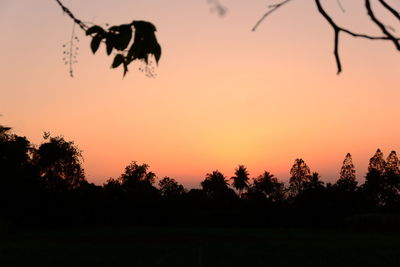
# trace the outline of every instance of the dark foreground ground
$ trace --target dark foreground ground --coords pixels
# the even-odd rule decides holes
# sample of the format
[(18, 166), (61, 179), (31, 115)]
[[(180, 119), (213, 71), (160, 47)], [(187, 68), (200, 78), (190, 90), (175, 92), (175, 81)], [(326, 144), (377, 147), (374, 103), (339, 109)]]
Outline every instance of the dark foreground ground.
[(400, 233), (382, 233), (354, 232), (343, 230), (280, 229), (266, 228), (162, 228), (126, 227), (104, 228), (98, 228), (61, 229), (34, 231), (30, 230), (18, 231), (2, 231), (0, 241), (0, 266), (187, 266), (371, 266), (400, 266)]

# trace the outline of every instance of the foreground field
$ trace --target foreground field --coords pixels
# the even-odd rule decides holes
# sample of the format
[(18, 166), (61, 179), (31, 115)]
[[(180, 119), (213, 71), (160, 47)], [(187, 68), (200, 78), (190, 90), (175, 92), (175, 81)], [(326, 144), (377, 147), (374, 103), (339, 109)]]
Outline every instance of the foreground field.
[(197, 229), (189, 228), (86, 228), (63, 230), (5, 232), (1, 233), (0, 248), (0, 266), (387, 266), (400, 266), (400, 233), (373, 233), (332, 230), (321, 230), (299, 229), (226, 228), (222, 229), (212, 228)]

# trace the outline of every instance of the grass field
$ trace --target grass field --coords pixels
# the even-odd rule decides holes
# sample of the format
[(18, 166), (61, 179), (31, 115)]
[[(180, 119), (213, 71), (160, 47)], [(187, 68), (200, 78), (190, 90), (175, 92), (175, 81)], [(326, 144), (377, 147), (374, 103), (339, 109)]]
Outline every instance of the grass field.
[(338, 230), (330, 230), (254, 228), (158, 228), (136, 228), (123, 227), (119, 228), (87, 228), (39, 231), (1, 232), (0, 251), (0, 266), (186, 266), (345, 266), (400, 266), (400, 233), (379, 233), (353, 232)]

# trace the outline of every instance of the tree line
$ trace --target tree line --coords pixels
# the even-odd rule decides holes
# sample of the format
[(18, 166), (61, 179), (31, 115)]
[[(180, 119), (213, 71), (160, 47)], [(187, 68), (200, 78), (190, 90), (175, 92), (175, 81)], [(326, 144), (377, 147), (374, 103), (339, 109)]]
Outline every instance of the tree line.
[(48, 133), (44, 133), (44, 140), (39, 146), (35, 146), (26, 138), (12, 133), (11, 128), (0, 125), (0, 217), (11, 225), (36, 226), (48, 226), (94, 224), (189, 225), (236, 226), (340, 226), (362, 214), (376, 213), (385, 214), (397, 214), (400, 210), (400, 175), (399, 160), (394, 150), (385, 158), (379, 148), (370, 160), (364, 184), (358, 185), (355, 174), (355, 168), (349, 153), (345, 156), (338, 180), (334, 183), (324, 183), (317, 172), (312, 172), (303, 159), (296, 159), (290, 171), (290, 179), (287, 185), (280, 181), (271, 173), (266, 171), (254, 178), (250, 178), (248, 169), (243, 165), (239, 165), (235, 170), (233, 177), (227, 177), (217, 169), (208, 173), (200, 184), (201, 188), (188, 190), (170, 176), (157, 179), (156, 174), (150, 171), (148, 164), (140, 164), (134, 161), (129, 164), (118, 178), (110, 178), (102, 186), (87, 182), (82, 164), (82, 153), (72, 141), (67, 141), (61, 136), (52, 136)]

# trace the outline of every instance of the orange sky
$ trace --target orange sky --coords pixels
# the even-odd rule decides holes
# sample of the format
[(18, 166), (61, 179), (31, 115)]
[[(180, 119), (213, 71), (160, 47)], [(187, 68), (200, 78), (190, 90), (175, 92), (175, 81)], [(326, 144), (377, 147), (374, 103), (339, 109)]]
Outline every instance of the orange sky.
[[(123, 80), (120, 69), (110, 70), (111, 58), (105, 55), (104, 46), (94, 57), (90, 52), (88, 39), (78, 30), (80, 40), (78, 62), (74, 67), (75, 78), (68, 77), (68, 67), (63, 64), (62, 44), (69, 41), (72, 22), (53, 1), (20, 0), (0, 0), (1, 39), (0, 46), (0, 67), (1, 93), (0, 104), (1, 124), (13, 127), (16, 133), (26, 136), (36, 144), (40, 144), (43, 131), (49, 131), (54, 135), (63, 134), (67, 140), (73, 140), (83, 150), (84, 162), (88, 180), (100, 184), (110, 177), (117, 177), (131, 160), (148, 163), (159, 177), (171, 176), (189, 187), (197, 187), (207, 172), (218, 169), (230, 178), (237, 164), (245, 164), (253, 177), (267, 169), (285, 182), (295, 158), (302, 157), (312, 170), (320, 173), (324, 181), (335, 181), (345, 154), (351, 152), (357, 169), (358, 179), (362, 180), (370, 158), (379, 146), (387, 156), (391, 149), (400, 151), (399, 101), (400, 97), (400, 56), (391, 43), (364, 41), (343, 36), (340, 48), (344, 72), (338, 77), (332, 51), (332, 31), (316, 10), (312, 1), (294, 1), (267, 19), (256, 32), (249, 31), (271, 2), (267, 0), (254, 1), (232, 0), (224, 2), (228, 8), (228, 14), (222, 18), (210, 12), (210, 6), (206, 0), (180, 1), (143, 0), (133, 1), (63, 0), (65, 4), (81, 19), (99, 24), (121, 24), (136, 20), (149, 20), (157, 26), (157, 34), (163, 53), (155, 78), (147, 78), (135, 65)], [(347, 12), (340, 13), (335, 1), (330, 1), (327, 6), (339, 21), (359, 31), (380, 32), (368, 24), (364, 12), (357, 12), (362, 1), (342, 0)]]

